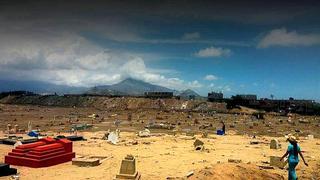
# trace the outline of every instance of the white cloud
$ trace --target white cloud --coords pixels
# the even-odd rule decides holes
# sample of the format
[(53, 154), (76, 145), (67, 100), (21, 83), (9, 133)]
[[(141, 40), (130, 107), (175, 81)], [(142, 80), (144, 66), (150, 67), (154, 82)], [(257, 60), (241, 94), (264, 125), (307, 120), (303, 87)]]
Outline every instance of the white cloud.
[(215, 87), (214, 83), (211, 83), (208, 87), (212, 88)]
[(300, 34), (295, 31), (288, 32), (286, 28), (282, 28), (280, 29), (275, 29), (271, 31), (263, 37), (260, 41), (257, 46), (259, 48), (267, 48), (271, 46), (288, 46), (286, 47), (293, 46), (309, 46), (313, 45), (320, 44), (320, 34)]
[(198, 88), (202, 86), (198, 81), (189, 82), (173, 77), (167, 77), (162, 75), (172, 71), (164, 69), (151, 69), (146, 66), (142, 56), (132, 53), (125, 52), (117, 50), (105, 49), (92, 43), (79, 35), (73, 34), (62, 34), (59, 36), (52, 35), (48, 38), (44, 39), (38, 36), (31, 36), (20, 34), (16, 34), (12, 35), (6, 34), (6, 36), (1, 36), (0, 47), (0, 77), (6, 79), (34, 80), (48, 82), (61, 85), (82, 86), (91, 86), (108, 84), (112, 84), (120, 81), (128, 77), (130, 77), (152, 83), (179, 90), (189, 88)]
[(229, 49), (218, 47), (207, 47), (209, 48), (202, 49), (198, 51), (195, 55), (198, 57), (218, 57), (227, 56), (231, 55), (231, 50)]
[(217, 76), (213, 75), (207, 75), (203, 78), (206, 80), (211, 81), (216, 80), (219, 78)]
[(201, 88), (203, 85), (196, 80), (195, 80), (191, 82), (188, 82), (187, 86), (190, 88)]
[(182, 39), (186, 40), (190, 40), (199, 39), (200, 37), (200, 33), (196, 32), (192, 33), (185, 33), (182, 38)]

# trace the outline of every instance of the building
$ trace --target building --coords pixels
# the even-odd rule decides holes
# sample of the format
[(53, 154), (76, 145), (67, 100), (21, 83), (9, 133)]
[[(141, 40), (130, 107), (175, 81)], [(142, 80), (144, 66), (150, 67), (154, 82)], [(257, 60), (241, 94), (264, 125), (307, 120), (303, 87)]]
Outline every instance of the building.
[(210, 101), (210, 102), (223, 100), (223, 93), (221, 92), (217, 93), (219, 92), (210, 92), (212, 93), (208, 93), (208, 101)]
[(172, 98), (173, 96), (173, 92), (145, 92), (145, 97), (148, 98)]
[(241, 94), (237, 96), (239, 96), (239, 97), (245, 100), (257, 100), (257, 95), (249, 94)]

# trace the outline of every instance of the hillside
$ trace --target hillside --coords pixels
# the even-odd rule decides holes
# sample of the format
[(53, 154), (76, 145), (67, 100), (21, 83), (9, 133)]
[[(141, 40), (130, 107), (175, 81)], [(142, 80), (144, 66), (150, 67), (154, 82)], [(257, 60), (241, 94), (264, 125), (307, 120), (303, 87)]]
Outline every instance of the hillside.
[(131, 78), (128, 78), (116, 84), (111, 85), (97, 86), (90, 89), (90, 90), (86, 92), (90, 94), (109, 95), (136, 95), (134, 96), (144, 95), (144, 93), (149, 91), (168, 92), (172, 92), (174, 91), (168, 88), (156, 85), (151, 84), (140, 80), (136, 80)]
[(62, 85), (58, 85), (50, 83), (38, 81), (28, 81), (8, 80), (0, 80), (0, 84), (1, 84), (0, 88), (0, 92), (13, 91), (28, 91), (43, 94), (41, 93), (55, 94), (53, 93), (62, 94), (80, 94), (85, 92), (89, 89), (85, 87), (78, 87)]

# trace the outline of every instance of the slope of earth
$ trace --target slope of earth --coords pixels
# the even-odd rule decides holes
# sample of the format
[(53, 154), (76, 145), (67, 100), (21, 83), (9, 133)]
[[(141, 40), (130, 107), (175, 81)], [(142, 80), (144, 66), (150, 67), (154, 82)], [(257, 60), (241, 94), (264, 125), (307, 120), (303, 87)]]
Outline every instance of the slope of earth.
[(256, 165), (248, 164), (236, 164), (228, 163), (230, 164), (225, 163), (227, 164), (217, 164), (215, 165), (211, 168), (205, 168), (201, 170), (196, 171), (194, 176), (190, 176), (189, 180), (208, 180), (217, 179), (226, 180), (230, 179), (237, 180), (256, 180), (260, 179), (267, 180), (284, 180), (285, 178), (277, 173), (273, 173), (259, 169)]

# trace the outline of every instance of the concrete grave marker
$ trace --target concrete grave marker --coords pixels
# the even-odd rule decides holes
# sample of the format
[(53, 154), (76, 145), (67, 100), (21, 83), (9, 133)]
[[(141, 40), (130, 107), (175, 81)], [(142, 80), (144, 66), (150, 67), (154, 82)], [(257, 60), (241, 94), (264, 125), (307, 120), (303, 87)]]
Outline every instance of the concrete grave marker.
[(116, 179), (130, 179), (139, 180), (141, 177), (141, 175), (137, 172), (136, 167), (136, 163), (135, 158), (131, 155), (127, 155), (124, 160), (122, 160), (120, 169), (120, 173), (116, 175)]

